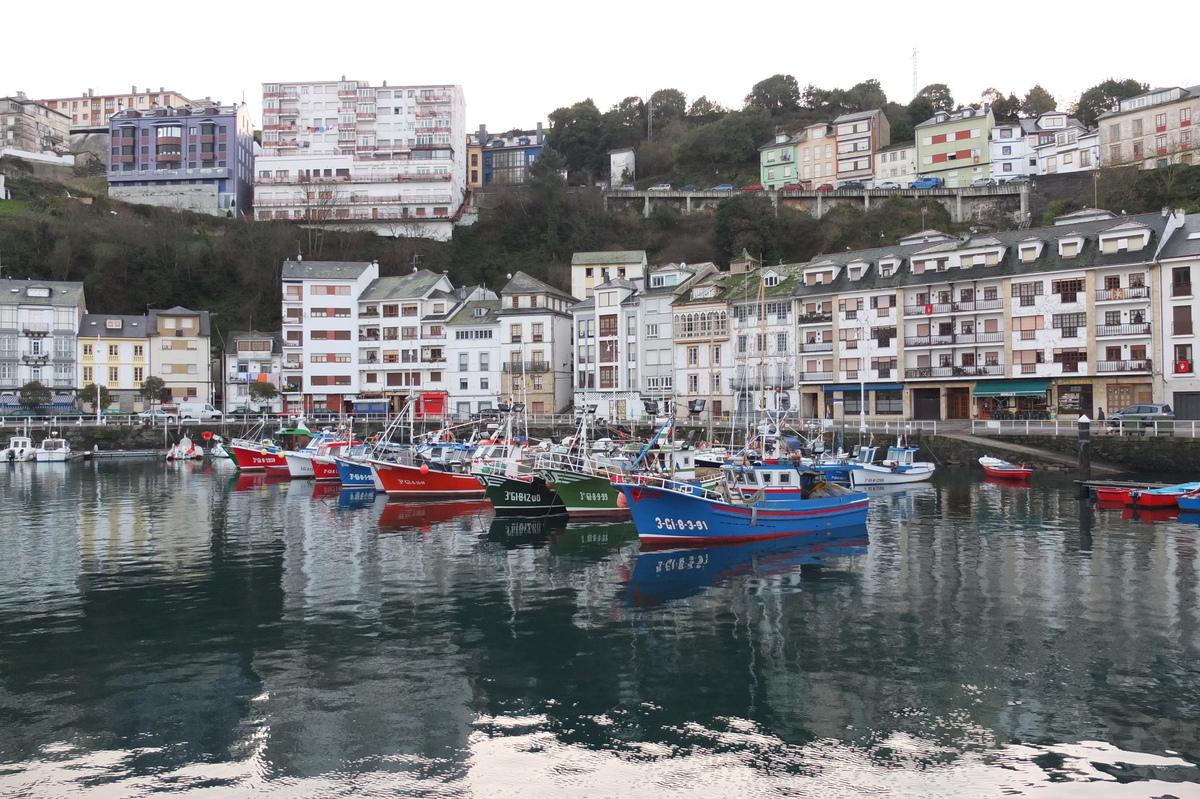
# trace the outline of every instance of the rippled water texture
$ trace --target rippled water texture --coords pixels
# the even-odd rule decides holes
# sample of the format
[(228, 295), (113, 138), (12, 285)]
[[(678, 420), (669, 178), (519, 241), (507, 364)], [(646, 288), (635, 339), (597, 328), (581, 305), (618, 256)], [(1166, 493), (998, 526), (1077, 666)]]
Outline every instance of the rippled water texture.
[(0, 491), (0, 797), (128, 797), (168, 791), (191, 796), (713, 797), (874, 796), (1200, 796), (1200, 648), (1196, 525), (1185, 519), (1148, 520), (1078, 502), (1068, 479), (1038, 474), (1032, 488), (983, 482), (977, 469), (946, 473), (932, 486), (873, 498), (868, 527), (818, 541), (643, 554), (629, 525), (568, 525), (557, 520), (494, 520), (488, 503), (397, 504), (372, 495), (233, 475), (226, 464), (103, 463), (2, 467)]

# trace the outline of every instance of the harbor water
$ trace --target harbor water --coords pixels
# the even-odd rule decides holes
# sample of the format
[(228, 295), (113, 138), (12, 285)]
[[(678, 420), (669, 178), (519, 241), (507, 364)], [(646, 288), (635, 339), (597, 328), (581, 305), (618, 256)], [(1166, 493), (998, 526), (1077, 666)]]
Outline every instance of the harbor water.
[(235, 474), (229, 463), (141, 461), (3, 466), (0, 489), (0, 797), (139, 797), (165, 793), (190, 797), (718, 797), (873, 796), (1200, 797), (1200, 525), (1175, 513), (1140, 515), (1079, 500), (1068, 477), (1037, 473), (1029, 487), (985, 480), (977, 467), (942, 471), (932, 483), (873, 496), (867, 526), (807, 540), (666, 552), (642, 551), (629, 524), (567, 524), (564, 518), (496, 519), (488, 502), (396, 503), (374, 493)]

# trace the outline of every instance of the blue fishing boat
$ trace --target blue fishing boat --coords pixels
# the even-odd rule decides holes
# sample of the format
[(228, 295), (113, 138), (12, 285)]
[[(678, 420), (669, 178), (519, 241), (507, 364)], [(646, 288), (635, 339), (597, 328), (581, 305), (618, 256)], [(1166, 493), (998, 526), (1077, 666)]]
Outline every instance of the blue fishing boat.
[(677, 544), (745, 541), (820, 532), (865, 523), (868, 505), (868, 494), (829, 483), (823, 473), (784, 463), (724, 465), (721, 479), (714, 488), (705, 488), (696, 483), (672, 481), (656, 476), (627, 474), (612, 480), (631, 511), (641, 542), (657, 544)]

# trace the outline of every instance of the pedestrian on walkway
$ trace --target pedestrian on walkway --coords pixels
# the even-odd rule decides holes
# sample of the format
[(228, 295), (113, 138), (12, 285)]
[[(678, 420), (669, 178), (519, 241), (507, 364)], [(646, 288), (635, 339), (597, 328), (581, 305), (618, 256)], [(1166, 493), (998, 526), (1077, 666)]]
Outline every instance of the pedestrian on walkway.
[(1097, 415), (1097, 419), (1100, 421), (1104, 421), (1106, 419), (1103, 407), (1099, 407)]

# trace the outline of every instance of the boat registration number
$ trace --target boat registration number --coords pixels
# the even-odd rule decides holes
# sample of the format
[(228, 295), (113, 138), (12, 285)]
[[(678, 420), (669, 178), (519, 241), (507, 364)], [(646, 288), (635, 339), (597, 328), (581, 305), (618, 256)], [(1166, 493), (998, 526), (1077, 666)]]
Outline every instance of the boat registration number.
[(655, 521), (658, 529), (677, 530), (709, 530), (707, 522), (700, 520), (683, 519), (673, 518), (663, 518), (655, 516)]
[(709, 564), (710, 556), (706, 554), (696, 555), (682, 556), (675, 558), (670, 558), (660, 561), (656, 565), (656, 573), (668, 572), (682, 570), (689, 570), (705, 568)]
[(605, 502), (611, 499), (609, 494), (602, 492), (589, 492), (585, 491), (580, 493), (581, 498), (586, 501), (593, 502)]

